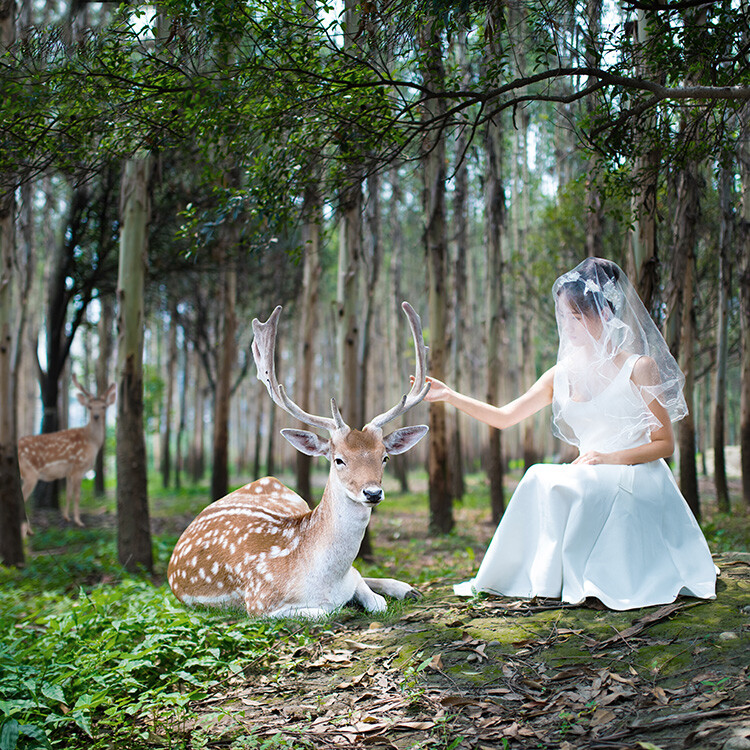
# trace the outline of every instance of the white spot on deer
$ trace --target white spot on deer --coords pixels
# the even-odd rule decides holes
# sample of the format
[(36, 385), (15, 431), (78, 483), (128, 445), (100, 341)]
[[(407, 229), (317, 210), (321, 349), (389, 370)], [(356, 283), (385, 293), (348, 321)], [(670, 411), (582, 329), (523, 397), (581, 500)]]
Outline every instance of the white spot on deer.
[(212, 574), (214, 575), (218, 574), (219, 566), (218, 562), (214, 561), (214, 562), (211, 569)]

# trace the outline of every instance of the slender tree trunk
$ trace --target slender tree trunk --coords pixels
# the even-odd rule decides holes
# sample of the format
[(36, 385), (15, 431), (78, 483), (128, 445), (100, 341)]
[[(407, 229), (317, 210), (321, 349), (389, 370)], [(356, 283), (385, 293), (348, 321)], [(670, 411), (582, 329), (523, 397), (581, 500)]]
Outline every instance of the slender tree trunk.
[(362, 334), (360, 338), (360, 352), (358, 360), (358, 368), (361, 374), (360, 380), (358, 413), (363, 424), (367, 419), (367, 398), (370, 385), (370, 357), (372, 338), (371, 328), (374, 315), (374, 304), (382, 260), (382, 246), (380, 241), (381, 223), (380, 196), (380, 175), (374, 174), (367, 177), (367, 200), (365, 214), (366, 229), (365, 234), (366, 240), (363, 244), (363, 263), (365, 288), (362, 293), (364, 304), (362, 315)]
[(741, 456), (742, 492), (745, 507), (750, 509), (750, 105), (746, 105), (742, 110), (741, 119), (742, 135), (739, 156), (742, 187), (741, 217), (739, 227), (737, 246), (737, 260), (740, 306), (741, 344), (741, 377), (740, 418), (739, 436)]
[[(501, 364), (500, 351), (505, 332), (505, 314), (503, 294), (503, 280), (502, 237), (504, 229), (505, 209), (503, 188), (501, 179), (502, 161), (502, 135), (498, 127), (489, 122), (485, 134), (485, 201), (486, 231), (485, 242), (487, 257), (486, 265), (487, 374), (487, 402), (497, 405), (500, 400)], [(504, 468), (500, 430), (489, 428), (487, 467), (490, 485), (490, 497), (493, 523), (499, 522), (504, 510)]]
[(189, 359), (185, 333), (183, 326), (182, 331), (182, 345), (179, 349), (180, 353), (180, 358), (181, 378), (182, 382), (179, 391), (179, 419), (176, 440), (175, 463), (175, 488), (178, 492), (182, 487), (182, 476), (185, 466), (184, 438), (186, 429), (188, 375)]
[(134, 571), (140, 568), (151, 571), (153, 567), (148, 501), (146, 453), (143, 420), (143, 347), (145, 266), (147, 261), (149, 206), (148, 185), (151, 160), (147, 155), (126, 162), (122, 178), (121, 205), (120, 253), (118, 279), (118, 344), (117, 377), (118, 382), (117, 459), (118, 556), (125, 569)]
[[(15, 379), (17, 374), (14, 370), (15, 348), (19, 343), (14, 339), (18, 325), (14, 311), (17, 303), (13, 293), (15, 238), (15, 198), (12, 194), (0, 197), (0, 405), (0, 509), (0, 560), (5, 565), (23, 565), (25, 560), (21, 531), (24, 510), (17, 456), (17, 442), (15, 412)], [(15, 42), (16, 5), (14, 0), (3, 0), (0, 4), (0, 54)]]
[(337, 334), (338, 363), (340, 375), (341, 395), (340, 409), (345, 422), (354, 428), (362, 427), (360, 416), (357, 412), (359, 376), (357, 369), (359, 349), (359, 327), (357, 311), (357, 303), (359, 296), (358, 278), (360, 273), (362, 189), (358, 178), (353, 178), (354, 182), (347, 187), (342, 197), (339, 245), (337, 302), (338, 313)]
[[(589, 161), (586, 183), (586, 253), (588, 257), (600, 257), (604, 254), (603, 239), (603, 205), (602, 196), (594, 177), (597, 163), (596, 157), (592, 156)], [(600, 34), (602, 6), (602, 0), (588, 0), (586, 13), (588, 25), (587, 36), (587, 41), (599, 38)], [(587, 66), (594, 68), (599, 62), (593, 52), (595, 44), (587, 44), (585, 56)], [(586, 99), (586, 111), (590, 114), (597, 105), (597, 100), (593, 96)], [(588, 84), (593, 85), (594, 81), (590, 79)]]
[[(320, 280), (322, 271), (320, 255), (320, 232), (322, 217), (320, 192), (317, 184), (311, 184), (306, 188), (304, 212), (305, 219), (302, 232), (303, 254), (303, 284), (300, 311), (300, 327), (297, 371), (298, 375), (295, 396), (300, 407), (305, 411), (314, 412), (312, 405), (312, 378), (316, 348), (317, 310)], [(296, 457), (297, 491), (313, 509), (314, 504), (311, 480), (312, 457), (297, 451)]]
[(203, 479), (205, 468), (205, 454), (204, 437), (205, 433), (204, 420), (205, 403), (207, 392), (204, 369), (200, 361), (200, 356), (194, 346), (191, 350), (191, 368), (194, 373), (194, 402), (193, 431), (189, 454), (189, 470), (192, 482), (197, 483)]
[[(456, 144), (456, 155), (460, 160), (455, 169), (455, 184), (453, 206), (453, 220), (456, 229), (454, 246), (455, 250), (452, 261), (453, 273), (453, 288), (451, 352), (454, 385), (458, 392), (462, 391), (462, 359), (467, 327), (465, 323), (467, 286), (467, 259), (469, 252), (468, 208), (469, 194), (468, 156), (466, 152), (468, 148), (468, 129), (460, 129)], [(454, 409), (451, 413), (451, 434), (449, 442), (449, 473), (451, 484), (451, 496), (455, 499), (462, 499), (465, 493), (465, 473), (461, 425), (462, 421), (459, 411)], [(457, 35), (456, 48), (460, 66), (464, 74), (464, 84), (469, 85), (470, 75), (466, 58), (467, 39), (466, 32), (462, 30)]]
[[(391, 245), (391, 259), (390, 270), (393, 294), (389, 319), (391, 320), (389, 345), (391, 353), (390, 357), (399, 376), (399, 382), (406, 383), (408, 377), (402, 358), (399, 354), (406, 339), (401, 336), (401, 323), (402, 317), (401, 304), (404, 300), (402, 284), (403, 262), (403, 238), (400, 212), (403, 202), (403, 197), (398, 170), (394, 168), (390, 173), (391, 196), (389, 222)], [(409, 452), (392, 457), (391, 470), (399, 481), (401, 492), (406, 494), (409, 490), (408, 478)]]
[[(658, 176), (660, 160), (660, 153), (651, 122), (643, 131), (644, 153), (635, 160), (634, 175), (637, 186), (637, 192), (632, 201), (632, 228), (629, 234), (629, 260), (627, 271), (647, 310), (653, 313), (656, 305), (659, 280), (658, 276), (657, 209)], [(648, 78), (653, 78), (654, 74), (642, 50), (648, 42), (649, 11), (640, 10), (636, 21), (633, 25), (634, 41), (636, 48), (636, 69)]]
[(727, 166), (720, 169), (719, 186), (719, 195), (721, 214), (721, 220), (719, 242), (719, 280), (716, 340), (717, 344), (716, 371), (714, 397), (714, 479), (718, 511), (728, 513), (730, 510), (730, 504), (724, 448), (725, 438), (725, 415), (727, 360), (728, 304), (731, 293), (731, 267), (729, 260), (732, 246), (734, 217), (732, 205), (732, 185), (733, 173)]
[(166, 387), (164, 414), (164, 428), (162, 434), (161, 464), (162, 486), (167, 489), (170, 485), (172, 469), (171, 440), (171, 429), (173, 418), (174, 384), (176, 368), (177, 354), (177, 317), (176, 302), (172, 301), (170, 305), (168, 341), (167, 350)]
[[(15, 199), (11, 196), (0, 199), (0, 402), (5, 405), (0, 411), (0, 559), (4, 565), (23, 565), (25, 561), (21, 530), (22, 522), (25, 517), (18, 464), (15, 416), (15, 395), (14, 388), (15, 374), (12, 366), (15, 348), (14, 333), (16, 326), (14, 310), (15, 306), (13, 291), (13, 270)], [(6, 23), (14, 21), (14, 3), (10, 3), (10, 20), (0, 13), (0, 31), (2, 35), (2, 49), (8, 42)]]
[[(110, 296), (105, 296), (100, 299), (100, 318), (98, 322), (98, 332), (99, 350), (96, 365), (96, 381), (98, 393), (104, 393), (109, 385), (109, 368), (113, 347), (113, 324), (115, 312), (114, 307), (114, 299)], [(95, 469), (94, 496), (101, 497), (105, 494), (106, 472), (106, 428), (105, 430), (105, 439), (96, 459)]]
[[(445, 379), (446, 357), (446, 308), (448, 303), (447, 246), (445, 204), (445, 143), (441, 132), (426, 136), (424, 159), (424, 196), (423, 203), (426, 220), (425, 237), (429, 290), (430, 372), (439, 379)], [(446, 415), (445, 403), (430, 403), (429, 477), (430, 531), (434, 533), (448, 533), (454, 524), (448, 469)], [(435, 19), (428, 19), (420, 31), (422, 36), (420, 42), (424, 53), (423, 78), (428, 89), (441, 90), (444, 84), (444, 72), (441, 54), (441, 32)], [(435, 98), (428, 106), (428, 116), (440, 117), (445, 109), (445, 102)]]
[(229, 458), (228, 454), (229, 434), (229, 422), (231, 398), (231, 376), (236, 358), (236, 336), (237, 324), (236, 311), (237, 277), (235, 267), (223, 268), (221, 293), (222, 303), (222, 338), (219, 352), (214, 405), (213, 442), (213, 461), (211, 491), (212, 499), (217, 500), (229, 493)]
[(695, 448), (696, 442), (694, 412), (694, 348), (695, 326), (694, 290), (695, 280), (695, 232), (699, 211), (699, 178), (690, 164), (679, 173), (676, 197), (676, 209), (673, 224), (672, 273), (671, 277), (672, 291), (667, 324), (667, 341), (685, 376), (685, 397), (690, 413), (678, 426), (678, 443), (680, 451), (680, 489), (696, 518), (700, 519), (700, 504), (698, 490)]

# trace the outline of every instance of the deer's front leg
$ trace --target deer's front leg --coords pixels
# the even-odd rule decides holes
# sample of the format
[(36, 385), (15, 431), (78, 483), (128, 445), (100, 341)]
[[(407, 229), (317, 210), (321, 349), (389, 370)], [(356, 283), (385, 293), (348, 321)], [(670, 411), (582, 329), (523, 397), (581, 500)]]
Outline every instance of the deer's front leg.
[(422, 597), (421, 592), (406, 583), (396, 579), (386, 578), (364, 578), (363, 581), (372, 591), (401, 600), (416, 600)]
[(73, 517), (74, 523), (80, 527), (84, 527), (80, 517), (80, 495), (81, 491), (82, 475), (73, 475), (68, 480), (68, 485), (66, 489), (66, 502), (64, 518), (69, 522), (69, 498), (72, 493), (73, 505)]
[(349, 574), (354, 577), (356, 582), (353, 596), (352, 598), (363, 606), (366, 611), (373, 612), (381, 612), (387, 610), (387, 604), (384, 598), (371, 589), (366, 581), (356, 569), (352, 568)]

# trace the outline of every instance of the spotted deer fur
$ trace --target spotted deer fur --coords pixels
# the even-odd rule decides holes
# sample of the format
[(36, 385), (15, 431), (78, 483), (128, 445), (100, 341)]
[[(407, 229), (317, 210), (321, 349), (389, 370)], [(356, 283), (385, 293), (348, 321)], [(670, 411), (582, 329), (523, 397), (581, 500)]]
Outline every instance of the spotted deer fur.
[[(66, 521), (70, 520), (69, 512), (72, 497), (74, 523), (83, 526), (80, 516), (80, 490), (83, 476), (93, 468), (98, 453), (104, 441), (106, 427), (105, 422), (106, 408), (115, 401), (116, 386), (112, 383), (103, 395), (95, 396), (81, 386), (74, 375), (73, 381), (79, 391), (75, 396), (88, 411), (88, 421), (85, 426), (36, 435), (21, 437), (18, 442), (18, 457), (23, 497), (26, 502), (39, 480), (48, 482), (63, 478), (67, 478), (66, 498), (63, 516)], [(32, 529), (28, 523), (29, 534)]]
[(382, 594), (400, 599), (420, 596), (409, 584), (393, 579), (363, 578), (353, 565), (373, 508), (383, 499), (382, 480), (384, 466), (389, 455), (405, 452), (423, 437), (429, 429), (423, 425), (401, 428), (384, 437), (381, 426), (423, 400), (429, 386), (425, 381), (425, 350), (418, 315), (404, 302), (417, 351), (417, 369), (413, 388), (394, 408), (374, 419), (360, 431), (346, 426), (332, 399), (332, 418), (317, 417), (302, 411), (286, 394), (275, 376), (274, 353), (279, 306), (266, 323), (253, 320), (254, 336), (253, 351), (259, 378), (265, 383), (274, 402), (305, 423), (330, 431), (328, 440), (308, 431), (285, 429), (281, 434), (297, 449), (309, 455), (325, 456), (331, 463), (329, 478), (320, 503), (311, 511), (302, 498), (273, 477), (260, 478), (206, 507), (184, 531), (173, 551), (168, 568), (168, 581), (176, 597), (184, 603), (214, 606), (244, 606), (249, 616), (323, 616), (353, 600), (369, 611), (382, 611), (387, 606)]

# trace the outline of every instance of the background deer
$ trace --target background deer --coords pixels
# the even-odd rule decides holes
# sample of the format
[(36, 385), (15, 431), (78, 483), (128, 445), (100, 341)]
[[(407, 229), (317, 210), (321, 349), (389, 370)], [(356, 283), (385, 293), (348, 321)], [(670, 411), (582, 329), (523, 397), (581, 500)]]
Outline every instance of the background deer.
[(427, 425), (405, 427), (383, 437), (382, 427), (421, 401), (430, 387), (425, 381), (425, 350), (419, 317), (407, 303), (402, 303), (410, 325), (417, 354), (416, 372), (411, 390), (395, 407), (376, 417), (360, 431), (346, 426), (332, 398), (332, 418), (310, 415), (293, 402), (276, 379), (274, 360), (277, 326), (281, 307), (277, 307), (265, 324), (253, 319), (253, 353), (260, 381), (264, 382), (273, 401), (296, 419), (330, 433), (328, 440), (306, 431), (286, 428), (280, 432), (298, 450), (311, 456), (325, 456), (331, 463), (329, 478), (319, 505), (311, 512), (304, 500), (273, 477), (260, 478), (210, 505), (199, 514), (180, 537), (169, 562), (168, 578), (172, 591), (182, 602), (215, 606), (243, 604), (250, 616), (294, 616), (321, 617), (354, 599), (368, 611), (383, 611), (387, 606), (382, 594), (401, 599), (420, 596), (408, 583), (390, 579), (363, 578), (352, 566), (374, 507), (383, 500), (382, 477), (387, 456), (407, 451), (429, 431)]
[[(62, 514), (66, 521), (70, 520), (69, 514), (70, 500), (72, 495), (74, 509), (73, 516), (75, 524), (82, 527), (79, 508), (81, 483), (85, 473), (92, 469), (105, 437), (105, 416), (107, 407), (115, 401), (116, 384), (111, 384), (103, 395), (94, 396), (81, 385), (73, 374), (73, 382), (78, 390), (77, 399), (88, 411), (88, 422), (86, 426), (19, 438), (18, 456), (23, 496), (26, 501), (39, 480), (48, 481), (67, 478), (65, 508)], [(29, 534), (32, 529), (28, 523)]]

